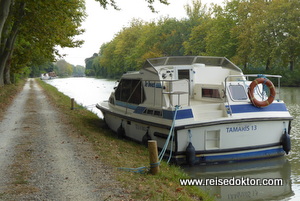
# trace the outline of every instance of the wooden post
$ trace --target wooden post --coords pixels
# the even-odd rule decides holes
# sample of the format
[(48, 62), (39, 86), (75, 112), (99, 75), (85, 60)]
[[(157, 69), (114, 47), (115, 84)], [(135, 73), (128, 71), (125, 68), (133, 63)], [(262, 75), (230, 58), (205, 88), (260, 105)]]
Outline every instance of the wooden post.
[(71, 97), (71, 110), (74, 110), (74, 102), (75, 102), (73, 97), (72, 99)]
[(154, 140), (149, 140), (148, 143), (149, 154), (150, 160), (150, 173), (154, 175), (158, 173), (159, 171), (159, 166), (158, 155), (157, 142)]

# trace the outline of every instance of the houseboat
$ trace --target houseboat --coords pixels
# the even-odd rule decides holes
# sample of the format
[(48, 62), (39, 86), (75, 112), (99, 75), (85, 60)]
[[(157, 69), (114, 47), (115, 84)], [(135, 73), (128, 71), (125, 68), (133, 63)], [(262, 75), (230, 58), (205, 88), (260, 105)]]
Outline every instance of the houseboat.
[[(126, 137), (147, 145), (147, 140), (156, 140), (160, 152), (164, 149), (165, 157), (170, 158), (172, 162), (179, 164), (186, 163), (191, 165), (196, 164), (218, 163), (267, 158), (281, 156), (289, 152), (291, 147), (289, 134), (291, 129), (292, 118), (285, 104), (280, 98), (280, 75), (244, 75), (240, 68), (224, 57), (192, 56), (177, 56), (147, 59), (141, 70), (124, 74), (118, 82), (108, 100), (95, 105), (103, 114), (106, 124), (122, 138)], [(273, 86), (276, 80), (278, 87)]]

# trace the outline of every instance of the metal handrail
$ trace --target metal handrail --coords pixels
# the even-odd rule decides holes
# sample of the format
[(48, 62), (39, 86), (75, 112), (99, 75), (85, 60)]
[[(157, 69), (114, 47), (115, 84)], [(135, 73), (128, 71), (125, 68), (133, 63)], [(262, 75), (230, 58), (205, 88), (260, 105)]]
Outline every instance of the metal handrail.
[(230, 105), (229, 100), (227, 96), (227, 79), (231, 77), (242, 77), (246, 79), (248, 82), (248, 78), (251, 77), (257, 77), (262, 76), (267, 77), (278, 78), (278, 90), (279, 100), (280, 98), (280, 78), (282, 78), (282, 76), (280, 75), (270, 75), (266, 74), (265, 76), (265, 74), (261, 75), (257, 74), (244, 74), (246, 75), (242, 74), (244, 75), (228, 75), (225, 79), (225, 92), (224, 90), (225, 101), (227, 101), (228, 109), (229, 107), (230, 116), (232, 116), (232, 111)]

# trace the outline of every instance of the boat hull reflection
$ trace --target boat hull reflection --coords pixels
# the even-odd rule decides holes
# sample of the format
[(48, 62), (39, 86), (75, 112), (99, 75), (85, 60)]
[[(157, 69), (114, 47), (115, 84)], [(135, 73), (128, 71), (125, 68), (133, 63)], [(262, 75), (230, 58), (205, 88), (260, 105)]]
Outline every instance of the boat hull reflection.
[[(185, 171), (189, 174), (191, 178), (199, 179), (203, 181), (211, 179), (215, 182), (211, 182), (206, 185), (198, 186), (202, 189), (207, 192), (217, 200), (219, 201), (232, 200), (246, 201), (261, 200), (281, 200), (285, 198), (291, 197), (293, 193), (291, 185), (292, 182), (290, 178), (291, 174), (291, 167), (289, 162), (284, 156), (271, 159), (245, 162), (213, 165), (208, 165), (189, 167), (184, 167)], [(218, 180), (222, 182), (226, 180), (228, 185), (217, 185)], [(272, 185), (264, 185), (268, 183)]]

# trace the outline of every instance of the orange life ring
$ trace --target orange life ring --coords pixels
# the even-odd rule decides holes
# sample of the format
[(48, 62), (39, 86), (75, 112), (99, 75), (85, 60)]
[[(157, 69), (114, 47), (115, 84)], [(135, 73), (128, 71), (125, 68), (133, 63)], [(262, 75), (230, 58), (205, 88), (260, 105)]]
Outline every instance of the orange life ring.
[[(248, 90), (248, 95), (250, 100), (254, 106), (259, 107), (265, 107), (269, 105), (273, 102), (275, 98), (276, 92), (275, 88), (273, 84), (269, 79), (260, 77), (262, 78), (258, 78), (253, 81), (252, 82), (249, 87)], [(267, 86), (268, 87), (270, 91), (270, 95), (269, 95), (267, 100), (263, 101), (261, 101), (257, 100), (254, 96), (254, 91), (255, 87), (259, 84), (262, 84)]]

